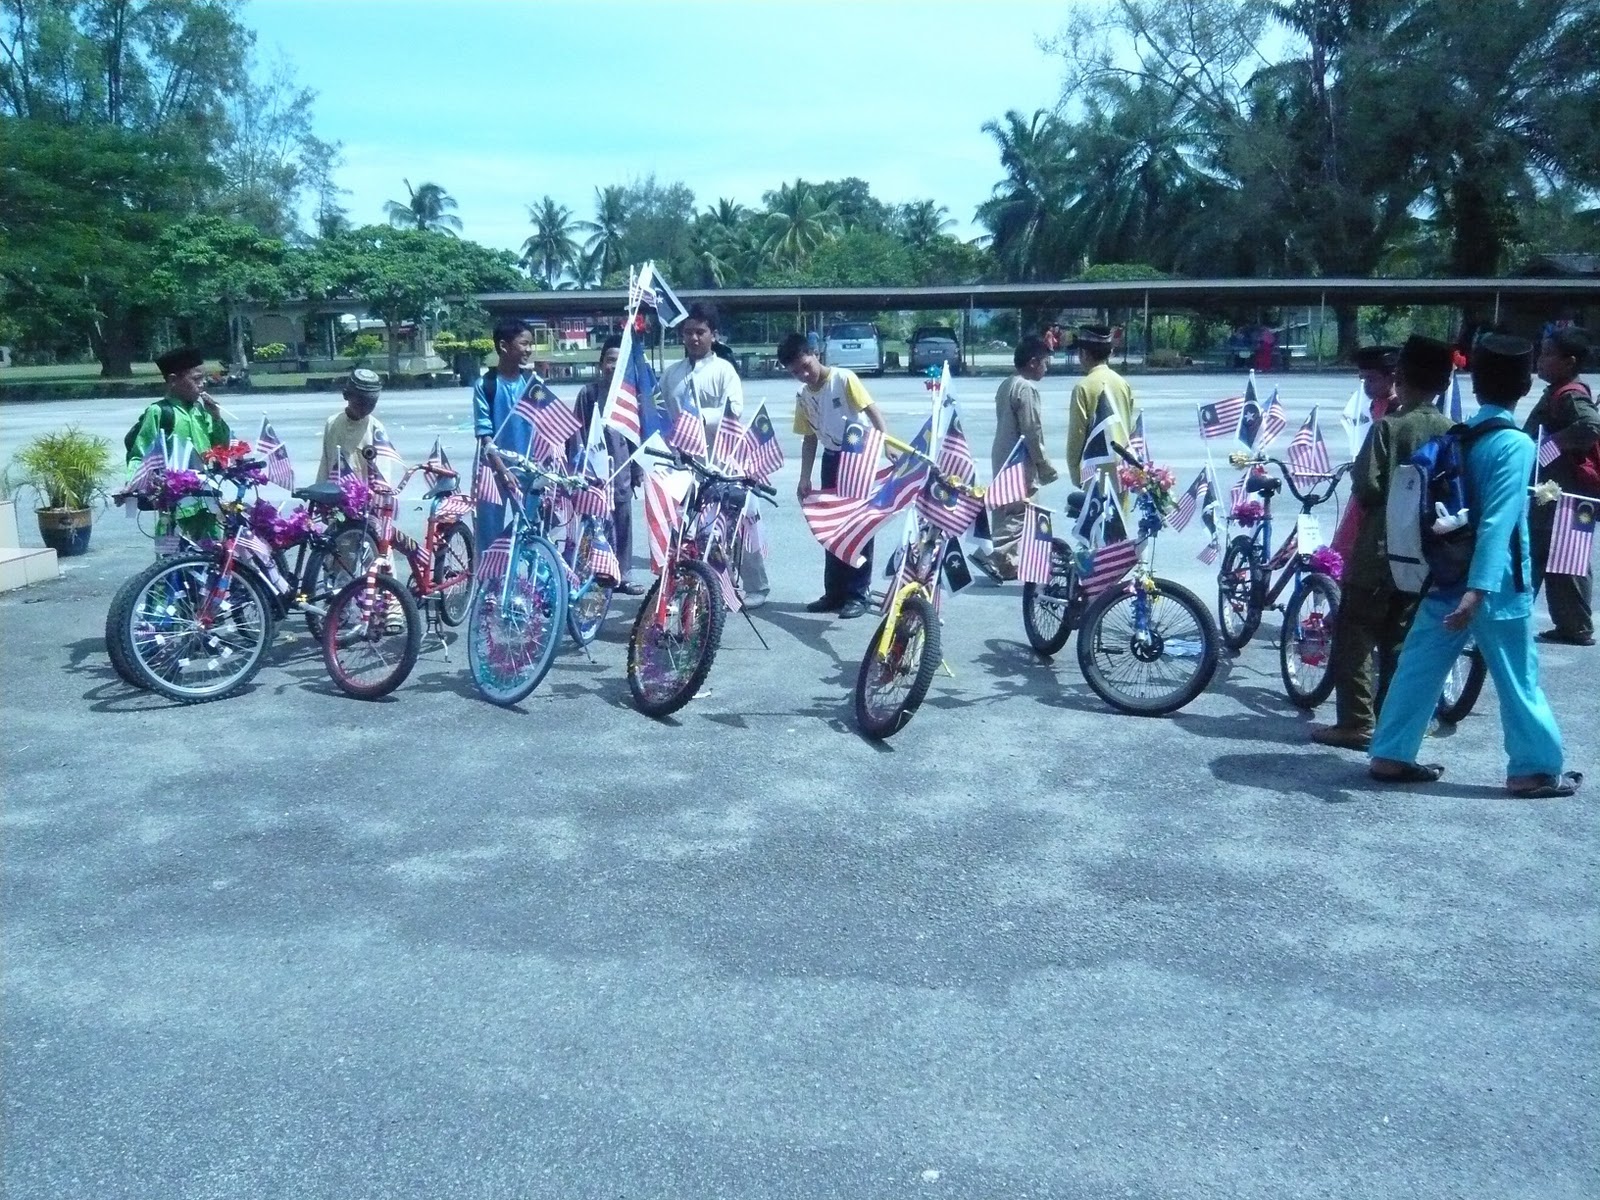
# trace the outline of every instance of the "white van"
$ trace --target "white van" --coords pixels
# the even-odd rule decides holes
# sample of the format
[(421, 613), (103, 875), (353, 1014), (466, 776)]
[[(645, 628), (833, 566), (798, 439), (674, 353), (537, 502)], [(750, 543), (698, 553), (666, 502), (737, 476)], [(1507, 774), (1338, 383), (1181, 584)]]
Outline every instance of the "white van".
[(864, 322), (846, 322), (829, 327), (825, 334), (822, 357), (825, 365), (844, 367), (859, 373), (882, 375), (884, 359), (881, 337), (875, 324)]

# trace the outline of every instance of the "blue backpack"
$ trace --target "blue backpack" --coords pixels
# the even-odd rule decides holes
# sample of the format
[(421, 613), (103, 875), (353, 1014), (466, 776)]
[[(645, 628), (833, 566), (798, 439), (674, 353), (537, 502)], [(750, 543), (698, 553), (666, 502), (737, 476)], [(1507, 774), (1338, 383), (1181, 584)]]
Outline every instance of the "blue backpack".
[[(1413, 594), (1458, 590), (1465, 585), (1476, 546), (1476, 515), (1470, 507), (1465, 470), (1470, 447), (1483, 436), (1499, 430), (1521, 431), (1510, 420), (1494, 419), (1475, 425), (1459, 424), (1423, 445), (1406, 463), (1396, 468), (1389, 490), (1386, 513), (1386, 542), (1391, 574), (1399, 590)], [(1513, 532), (1512, 553), (1516, 590), (1524, 590), (1521, 539)]]

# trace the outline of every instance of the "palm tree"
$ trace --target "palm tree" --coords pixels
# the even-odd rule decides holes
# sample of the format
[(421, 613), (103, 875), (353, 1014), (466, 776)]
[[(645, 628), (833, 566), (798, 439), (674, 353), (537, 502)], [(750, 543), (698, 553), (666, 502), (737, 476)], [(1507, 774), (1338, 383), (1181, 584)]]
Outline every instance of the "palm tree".
[(768, 210), (766, 221), (768, 235), (764, 244), (764, 251), (775, 263), (793, 265), (802, 264), (817, 246), (835, 236), (840, 224), (837, 212), (831, 205), (825, 206), (820, 203), (812, 186), (797, 178), (793, 185), (784, 184), (775, 192), (768, 193), (766, 199)]
[(704, 216), (717, 225), (730, 229), (737, 229), (745, 222), (750, 213), (744, 206), (729, 198), (719, 198), (715, 206), (708, 208)]
[(899, 232), (904, 241), (914, 249), (924, 249), (956, 224), (948, 218), (948, 208), (931, 200), (920, 200), (902, 206), (899, 215)]
[(408, 202), (388, 201), (385, 205), (385, 213), (391, 226), (444, 233), (455, 236), (462, 230), (462, 221), (451, 212), (457, 208), (457, 202), (438, 184), (425, 182), (413, 190), (408, 180), (404, 180), (409, 196)]
[(602, 281), (624, 267), (624, 242), (627, 220), (626, 188), (615, 185), (603, 189), (596, 188), (595, 221), (576, 221), (572, 227), (590, 234), (583, 247), (585, 253), (593, 258), (597, 278)]
[(1061, 169), (1064, 152), (1061, 122), (1050, 111), (1040, 109), (1028, 120), (1015, 110), (1007, 111), (1003, 122), (986, 121), (981, 129), (997, 141), (1006, 178), (995, 186), (993, 197), (978, 207), (977, 220), (989, 230), (991, 251), (1006, 277), (1017, 280), (1050, 278), (1058, 265), (1051, 252), (1049, 222), (1059, 206)]
[(575, 228), (570, 210), (546, 194), (538, 206), (530, 207), (529, 214), (535, 232), (524, 242), (522, 264), (553, 288), (563, 271), (575, 265), (580, 253), (580, 247), (573, 235)]

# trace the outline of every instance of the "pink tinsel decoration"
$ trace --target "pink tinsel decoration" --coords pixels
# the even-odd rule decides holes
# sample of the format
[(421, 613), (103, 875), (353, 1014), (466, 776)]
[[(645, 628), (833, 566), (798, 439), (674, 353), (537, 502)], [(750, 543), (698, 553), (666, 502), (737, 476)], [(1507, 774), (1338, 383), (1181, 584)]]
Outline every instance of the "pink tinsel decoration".
[(360, 519), (366, 515), (370, 502), (371, 494), (366, 482), (353, 475), (348, 475), (339, 482), (344, 498), (341, 506), (349, 518)]
[(1252, 526), (1260, 521), (1264, 514), (1264, 507), (1259, 501), (1247, 500), (1240, 503), (1234, 508), (1231, 518), (1234, 523), (1246, 527)]
[(184, 499), (198, 494), (204, 489), (204, 483), (197, 473), (184, 470), (169, 470), (164, 472), (156, 493), (156, 504), (158, 508), (171, 509)]
[(1342, 577), (1343, 560), (1340, 554), (1330, 547), (1323, 546), (1312, 552), (1309, 558), (1309, 565), (1311, 570), (1326, 574), (1336, 580)]
[(258, 501), (249, 511), (249, 522), (251, 529), (275, 548), (286, 549), (303, 540), (310, 533), (310, 514), (303, 506), (284, 518), (273, 505), (265, 501)]

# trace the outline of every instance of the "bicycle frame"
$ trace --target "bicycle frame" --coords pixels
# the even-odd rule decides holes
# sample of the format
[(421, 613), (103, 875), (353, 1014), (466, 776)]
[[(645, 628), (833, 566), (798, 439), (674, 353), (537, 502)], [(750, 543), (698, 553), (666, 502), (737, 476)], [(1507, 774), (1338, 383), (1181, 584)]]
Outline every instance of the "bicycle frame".
[(434, 497), (428, 507), (421, 544), (395, 525), (399, 497), (416, 472), (425, 469), (443, 478), (459, 479), (455, 471), (425, 464), (416, 464), (407, 468), (398, 483), (392, 487), (376, 480), (369, 484), (376, 502), (378, 497), (391, 511), (381, 513), (377, 531), (378, 553), (376, 563), (387, 564), (391, 549), (397, 550), (406, 558), (411, 570), (413, 587), (419, 600), (425, 601), (471, 581), (470, 573), (460, 573), (435, 583), (432, 577), (432, 565), (443, 542), (441, 530), (447, 522), (441, 522), (438, 515), (443, 496)]
[[(1261, 568), (1252, 565), (1252, 589), (1261, 593), (1260, 607), (1265, 610), (1278, 608), (1278, 600), (1292, 581), (1297, 585), (1309, 568), (1310, 553), (1299, 550), (1279, 568), (1279, 574), (1268, 590), (1266, 584), (1275, 554), (1269, 555), (1272, 539), (1272, 493), (1262, 493), (1262, 516), (1251, 536), (1253, 542), (1259, 545)], [(1301, 506), (1301, 515), (1308, 515), (1317, 507), (1331, 499), (1341, 478), (1350, 468), (1352, 464), (1343, 464), (1327, 478), (1328, 489), (1320, 494), (1314, 489), (1303, 493), (1293, 484), (1292, 471), (1277, 459), (1251, 459), (1251, 466), (1268, 461), (1279, 468), (1284, 483)]]
[(891, 596), (882, 631), (874, 652), (880, 659), (888, 657), (901, 611), (907, 599), (919, 594), (929, 598), (937, 615), (942, 616), (942, 590), (938, 585), (938, 577), (949, 535), (919, 515), (917, 522), (916, 536), (903, 546), (903, 557), (895, 579), (901, 580)]

